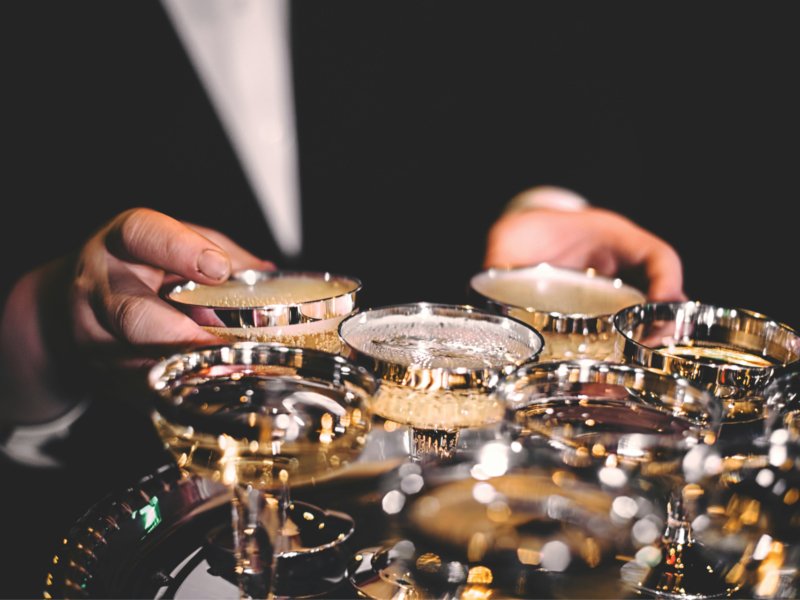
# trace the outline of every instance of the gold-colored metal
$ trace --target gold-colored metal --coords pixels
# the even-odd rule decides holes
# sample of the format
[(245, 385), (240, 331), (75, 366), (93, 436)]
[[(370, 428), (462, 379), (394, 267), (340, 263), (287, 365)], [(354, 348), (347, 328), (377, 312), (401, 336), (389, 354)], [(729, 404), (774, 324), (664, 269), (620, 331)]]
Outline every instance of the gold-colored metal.
[(208, 287), (192, 282), (177, 285), (165, 293), (166, 300), (190, 317), (202, 327), (225, 328), (281, 327), (324, 320), (344, 316), (352, 313), (357, 307), (356, 298), (362, 287), (361, 282), (355, 278), (325, 273), (282, 271), (261, 271), (247, 270), (233, 273), (225, 285), (245, 288), (269, 281), (298, 279), (337, 283), (347, 291), (334, 294), (329, 297), (290, 303), (253, 306), (218, 306), (211, 304), (194, 304), (186, 301), (186, 292), (191, 292)]
[[(523, 364), (536, 361), (544, 346), (542, 335), (528, 324), (507, 316), (495, 315), (467, 306), (421, 303), (416, 303), (361, 311), (344, 319), (339, 326), (339, 336), (348, 347), (346, 354), (371, 370), (380, 379), (414, 389), (434, 391), (441, 390), (466, 390), (491, 391), (501, 379)], [(497, 348), (486, 345), (485, 353), (481, 356), (480, 330), (471, 341), (463, 336), (473, 326), (492, 331), (492, 342), (502, 346), (502, 356), (491, 356), (490, 352), (497, 352)], [(389, 320), (400, 328), (383, 339), (375, 328)], [(389, 358), (377, 350), (384, 348), (397, 348), (396, 357)], [(355, 336), (364, 336), (364, 344), (359, 345)], [(455, 341), (449, 339), (449, 333), (458, 336)]]
[(645, 304), (624, 309), (614, 316), (617, 358), (624, 362), (669, 374), (676, 374), (712, 391), (718, 397), (730, 401), (729, 419), (743, 421), (761, 416), (762, 410), (740, 405), (738, 401), (758, 402), (765, 387), (776, 377), (792, 370), (800, 364), (800, 336), (792, 329), (758, 313), (739, 309), (731, 309), (693, 302)]
[(511, 316), (529, 324), (541, 332), (545, 340), (545, 349), (540, 357), (540, 362), (586, 358), (607, 360), (614, 355), (613, 314), (624, 307), (643, 303), (646, 299), (642, 292), (618, 280), (597, 275), (594, 269), (579, 271), (554, 267), (545, 263), (535, 266), (511, 269), (490, 269), (474, 276), (470, 282), (470, 293), (477, 305), (485, 307), (489, 312)]

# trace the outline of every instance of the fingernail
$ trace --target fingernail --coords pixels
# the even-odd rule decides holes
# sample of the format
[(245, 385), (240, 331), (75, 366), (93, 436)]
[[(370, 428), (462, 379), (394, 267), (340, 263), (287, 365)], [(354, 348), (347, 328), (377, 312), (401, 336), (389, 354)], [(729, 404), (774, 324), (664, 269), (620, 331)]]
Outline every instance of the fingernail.
[(229, 262), (226, 256), (216, 250), (208, 249), (201, 253), (198, 259), (197, 265), (199, 272), (208, 277), (215, 280), (222, 280), (227, 277), (229, 270)]

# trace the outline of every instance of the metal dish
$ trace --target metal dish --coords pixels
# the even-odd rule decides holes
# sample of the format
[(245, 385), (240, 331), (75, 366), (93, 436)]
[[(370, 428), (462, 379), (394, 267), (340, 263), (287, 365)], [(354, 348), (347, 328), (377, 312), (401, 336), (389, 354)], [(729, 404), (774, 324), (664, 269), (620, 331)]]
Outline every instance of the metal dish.
[(228, 291), (242, 296), (245, 303), (248, 294), (255, 295), (255, 286), (265, 282), (296, 280), (316, 280), (331, 284), (331, 295), (299, 302), (274, 303), (248, 306), (240, 305), (226, 306), (221, 302), (199, 304), (190, 301), (197, 292), (212, 287), (190, 282), (175, 286), (165, 292), (165, 298), (174, 306), (189, 316), (201, 326), (223, 328), (280, 327), (340, 317), (350, 314), (356, 309), (356, 298), (363, 285), (355, 278), (327, 273), (246, 270), (233, 273), (227, 282), (219, 286), (214, 286), (215, 291)]

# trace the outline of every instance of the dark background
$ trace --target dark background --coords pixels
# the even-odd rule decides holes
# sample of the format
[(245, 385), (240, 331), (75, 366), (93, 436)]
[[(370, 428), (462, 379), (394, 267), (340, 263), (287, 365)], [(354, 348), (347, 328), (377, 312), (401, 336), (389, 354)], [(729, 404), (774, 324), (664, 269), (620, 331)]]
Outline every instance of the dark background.
[[(0, 4), (0, 42), (2, 46), (3, 252), (6, 288), (27, 269), (72, 251), (101, 224), (125, 208), (144, 206), (222, 230), (257, 254), (289, 266), (354, 274), (365, 282), (364, 306), (420, 300), (462, 302), (468, 277), (480, 269), (486, 231), (512, 195), (532, 185), (553, 184), (573, 188), (597, 205), (621, 212), (674, 245), (684, 260), (686, 293), (693, 299), (755, 310), (800, 327), (795, 298), (797, 223), (795, 213), (798, 123), (796, 20), (789, 4), (464, 2), (294, 2), (292, 20), (306, 252), (298, 262), (280, 259), (223, 132), (162, 10), (156, 2), (29, 2)], [(103, 494), (151, 471), (161, 458), (145, 420), (125, 416), (111, 401), (93, 406), (94, 419), (81, 427), (79, 444), (58, 450), (71, 466), (66, 472), (36, 472), (0, 464), (0, 503), (8, 520), (4, 544), (15, 559), (4, 559), (3, 596), (39, 596), (40, 572), (60, 534)]]
[(755, 310), (796, 325), (792, 283), (795, 263), (794, 166), (797, 162), (798, 100), (792, 81), (799, 49), (789, 4), (686, 4), (486, 2), (432, 3), (294, 2), (292, 15), (306, 252), (295, 264), (279, 258), (218, 122), (158, 3), (30, 2), (2, 6), (5, 228), (3, 245), (9, 283), (24, 269), (72, 250), (104, 221), (125, 208), (142, 205), (221, 229), (258, 254), (289, 266), (345, 272), (364, 279), (366, 305), (425, 300), (461, 302), (467, 278), (480, 268), (485, 233), (511, 195), (533, 185), (550, 183), (575, 188), (597, 205), (617, 210), (674, 245), (684, 259), (687, 293), (694, 299)]

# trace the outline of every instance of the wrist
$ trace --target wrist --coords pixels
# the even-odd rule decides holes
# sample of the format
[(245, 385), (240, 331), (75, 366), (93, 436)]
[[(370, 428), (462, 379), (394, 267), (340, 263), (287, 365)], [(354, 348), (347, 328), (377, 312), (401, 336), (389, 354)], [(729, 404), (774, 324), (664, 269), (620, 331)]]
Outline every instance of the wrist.
[(0, 421), (11, 423), (33, 423), (50, 421), (66, 413), (77, 404), (81, 396), (77, 388), (78, 372), (75, 368), (76, 354), (69, 333), (66, 297), (73, 270), (69, 259), (62, 259), (43, 266), (27, 274), (15, 284), (6, 302), (0, 321), (0, 384), (5, 393), (0, 407)]
[(565, 212), (578, 212), (590, 207), (590, 203), (582, 196), (570, 190), (554, 186), (538, 186), (521, 192), (509, 201), (504, 210), (503, 215), (539, 209), (546, 209), (559, 210)]

